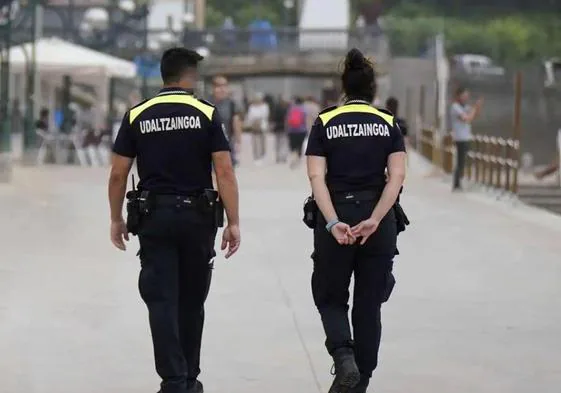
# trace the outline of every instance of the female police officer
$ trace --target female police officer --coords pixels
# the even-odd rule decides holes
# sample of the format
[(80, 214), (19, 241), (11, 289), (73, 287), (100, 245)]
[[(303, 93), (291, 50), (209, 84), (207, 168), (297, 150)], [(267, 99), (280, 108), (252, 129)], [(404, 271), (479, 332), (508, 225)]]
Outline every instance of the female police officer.
[[(314, 231), (314, 268), (312, 280), (313, 297), (320, 314), (326, 335), (326, 346), (335, 363), (335, 377), (329, 393), (344, 392), (365, 393), (372, 373), (376, 367), (381, 334), (381, 306), (388, 298), (395, 282), (392, 273), (393, 260), (396, 250), (396, 223), (393, 209), (405, 176), (405, 149), (402, 135), (392, 114), (370, 106), (376, 94), (375, 72), (371, 63), (355, 48), (346, 55), (342, 84), (347, 101), (342, 106), (328, 108), (321, 112), (312, 128), (306, 153), (308, 173), (314, 197), (321, 213)], [(348, 317), (349, 284), (354, 272), (354, 301), (352, 313), (352, 334)], [(385, 175), (386, 168), (388, 172), (387, 182)]]

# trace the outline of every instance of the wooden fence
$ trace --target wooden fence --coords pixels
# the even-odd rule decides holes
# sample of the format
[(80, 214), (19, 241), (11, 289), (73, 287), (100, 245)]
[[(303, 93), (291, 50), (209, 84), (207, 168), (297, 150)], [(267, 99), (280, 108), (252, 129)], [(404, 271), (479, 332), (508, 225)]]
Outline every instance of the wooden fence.
[[(487, 188), (514, 194), (518, 193), (518, 173), (520, 154), (520, 145), (518, 140), (491, 137), (482, 135), (475, 135), (469, 151), (465, 168), (465, 176), (469, 181)], [(421, 130), (419, 144), (419, 153), (448, 174), (453, 172), (455, 165), (455, 149), (453, 141), (450, 135), (445, 135), (438, 144), (438, 133), (433, 129), (425, 128)]]

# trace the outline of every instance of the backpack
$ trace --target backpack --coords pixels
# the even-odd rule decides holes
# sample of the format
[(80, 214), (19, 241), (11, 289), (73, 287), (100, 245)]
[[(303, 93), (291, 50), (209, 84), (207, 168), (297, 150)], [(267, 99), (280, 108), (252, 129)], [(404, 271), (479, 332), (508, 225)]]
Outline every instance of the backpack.
[(290, 110), (287, 117), (287, 122), (288, 126), (292, 129), (306, 129), (306, 123), (305, 114), (302, 108), (297, 106), (293, 106)]

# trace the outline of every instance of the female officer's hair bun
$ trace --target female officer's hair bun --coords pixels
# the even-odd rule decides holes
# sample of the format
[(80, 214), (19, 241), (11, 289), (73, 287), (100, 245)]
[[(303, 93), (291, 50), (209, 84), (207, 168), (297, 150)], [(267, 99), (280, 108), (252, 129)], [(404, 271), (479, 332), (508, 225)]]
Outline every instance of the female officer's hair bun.
[(360, 50), (353, 48), (346, 54), (344, 65), (344, 70), (341, 77), (344, 92), (347, 100), (357, 99), (372, 102), (374, 99), (376, 92), (376, 84), (374, 68), (370, 60), (366, 59)]
[(364, 56), (360, 50), (353, 48), (347, 53), (345, 60), (345, 70), (359, 70), (364, 68), (366, 60)]

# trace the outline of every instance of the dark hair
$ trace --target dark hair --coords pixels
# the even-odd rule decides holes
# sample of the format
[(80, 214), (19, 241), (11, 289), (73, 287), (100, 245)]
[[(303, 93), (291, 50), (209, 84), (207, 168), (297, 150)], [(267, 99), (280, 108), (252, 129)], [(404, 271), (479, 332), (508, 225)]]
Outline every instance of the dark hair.
[(386, 102), (386, 109), (391, 112), (394, 116), (397, 116), (398, 112), (399, 104), (398, 100), (394, 97), (389, 97)]
[(458, 88), (457, 86), (455, 93), (456, 97), (458, 97), (464, 93), (468, 91), (467, 87), (463, 86), (459, 86)]
[(347, 53), (344, 64), (344, 70), (341, 77), (343, 89), (347, 100), (354, 99), (358, 99), (370, 102), (374, 100), (376, 93), (376, 78), (372, 63), (367, 59), (364, 56), (360, 50), (353, 48)]
[(296, 102), (294, 103), (299, 105), (303, 104), (303, 100), (300, 96), (296, 96), (294, 101)]
[(161, 76), (164, 84), (179, 82), (186, 72), (196, 68), (198, 63), (204, 58), (194, 51), (184, 48), (177, 47), (166, 50), (162, 55), (160, 67)]
[(218, 81), (222, 79), (223, 80), (224, 80), (227, 85), (228, 81), (228, 80), (226, 76), (222, 74), (218, 74), (213, 77), (212, 82), (213, 85), (216, 86), (218, 85)]
[(49, 109), (44, 107), (42, 109), (41, 107), (40, 113), (40, 117), (48, 116), (49, 114)]

